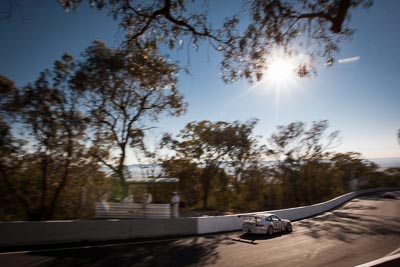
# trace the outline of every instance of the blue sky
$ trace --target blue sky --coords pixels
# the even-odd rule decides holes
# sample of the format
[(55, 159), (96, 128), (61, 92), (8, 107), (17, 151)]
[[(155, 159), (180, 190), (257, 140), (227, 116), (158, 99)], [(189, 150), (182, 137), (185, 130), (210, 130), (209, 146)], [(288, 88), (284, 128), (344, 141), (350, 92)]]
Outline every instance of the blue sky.
[[(375, 2), (374, 6), (368, 10), (361, 9), (353, 13), (351, 25), (355, 27), (356, 31), (352, 39), (342, 43), (338, 59), (360, 57), (357, 61), (334, 65), (328, 68), (322, 65), (318, 67), (318, 73), (316, 77), (295, 80), (295, 84), (281, 91), (277, 100), (277, 92), (271, 83), (262, 83), (255, 87), (244, 80), (226, 85), (219, 77), (219, 64), (220, 56), (204, 45), (197, 51), (172, 53), (172, 57), (184, 63), (190, 58), (190, 75), (180, 74), (179, 87), (189, 105), (188, 112), (179, 118), (163, 118), (150, 135), (156, 138), (166, 131), (176, 133), (190, 121), (201, 120), (246, 120), (254, 117), (260, 119), (255, 133), (266, 137), (270, 136), (278, 125), (285, 125), (294, 121), (310, 122), (325, 119), (329, 120), (331, 131), (340, 130), (343, 142), (335, 151), (360, 151), (365, 158), (400, 157), (400, 146), (397, 142), (396, 135), (400, 125), (400, 51), (400, 33), (398, 28), (399, 22), (400, 1), (381, 0)], [(36, 79), (40, 71), (51, 66), (53, 62), (66, 52), (78, 57), (93, 39), (101, 39), (111, 46), (117, 46), (122, 37), (116, 22), (102, 12), (92, 9), (85, 3), (75, 12), (65, 12), (55, 1), (21, 0), (21, 10), (16, 10), (11, 19), (0, 20), (0, 73), (8, 77), (21, 86)], [(211, 1), (209, 15), (217, 25), (219, 18), (240, 8), (239, 1), (232, 1), (228, 7), (221, 2)], [(1, 1), (0, 10), (7, 6), (8, 1)], [(128, 163), (135, 162), (132, 157)]]

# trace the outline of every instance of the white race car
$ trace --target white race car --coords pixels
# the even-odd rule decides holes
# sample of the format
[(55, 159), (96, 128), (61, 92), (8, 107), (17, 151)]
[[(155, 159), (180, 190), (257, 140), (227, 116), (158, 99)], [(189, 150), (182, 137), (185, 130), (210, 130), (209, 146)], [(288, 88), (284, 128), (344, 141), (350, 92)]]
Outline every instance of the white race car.
[(292, 225), (290, 220), (282, 219), (275, 214), (265, 213), (254, 213), (256, 214), (242, 215), (237, 216), (241, 218), (244, 218), (244, 222), (242, 226), (242, 232), (245, 233), (266, 234), (271, 235), (277, 232), (282, 232), (284, 231), (289, 233), (292, 232)]

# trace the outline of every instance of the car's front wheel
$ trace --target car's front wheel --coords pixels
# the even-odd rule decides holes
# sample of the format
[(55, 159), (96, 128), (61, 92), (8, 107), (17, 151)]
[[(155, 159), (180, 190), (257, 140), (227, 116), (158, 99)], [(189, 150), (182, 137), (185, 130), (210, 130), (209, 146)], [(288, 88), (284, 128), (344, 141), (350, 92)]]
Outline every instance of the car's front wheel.
[(286, 231), (287, 233), (291, 233), (293, 229), (292, 230), (292, 226), (289, 222), (286, 226)]
[(272, 226), (269, 226), (267, 230), (267, 234), (270, 235), (272, 235), (274, 232), (274, 230)]

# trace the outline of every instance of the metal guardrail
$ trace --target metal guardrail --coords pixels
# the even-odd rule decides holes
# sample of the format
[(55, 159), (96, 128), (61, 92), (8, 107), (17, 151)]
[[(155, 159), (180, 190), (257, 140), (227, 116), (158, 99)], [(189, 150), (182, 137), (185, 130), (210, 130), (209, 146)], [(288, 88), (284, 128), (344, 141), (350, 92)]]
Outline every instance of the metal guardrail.
[(171, 208), (170, 204), (152, 204), (130, 203), (116, 203), (96, 202), (96, 218), (106, 218), (108, 219), (113, 218), (117, 219), (124, 218), (130, 219), (137, 218), (144, 218), (148, 219), (153, 218), (171, 218)]

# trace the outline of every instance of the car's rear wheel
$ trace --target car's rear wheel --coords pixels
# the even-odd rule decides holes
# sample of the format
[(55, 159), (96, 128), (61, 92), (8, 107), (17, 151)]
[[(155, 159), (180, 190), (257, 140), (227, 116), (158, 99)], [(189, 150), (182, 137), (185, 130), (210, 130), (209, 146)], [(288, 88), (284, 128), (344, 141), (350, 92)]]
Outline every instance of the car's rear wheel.
[(292, 230), (292, 226), (289, 222), (286, 226), (286, 231), (287, 233), (291, 233), (293, 229)]
[(270, 235), (271, 235), (275, 232), (274, 231), (273, 227), (269, 226), (267, 230), (267, 234)]

